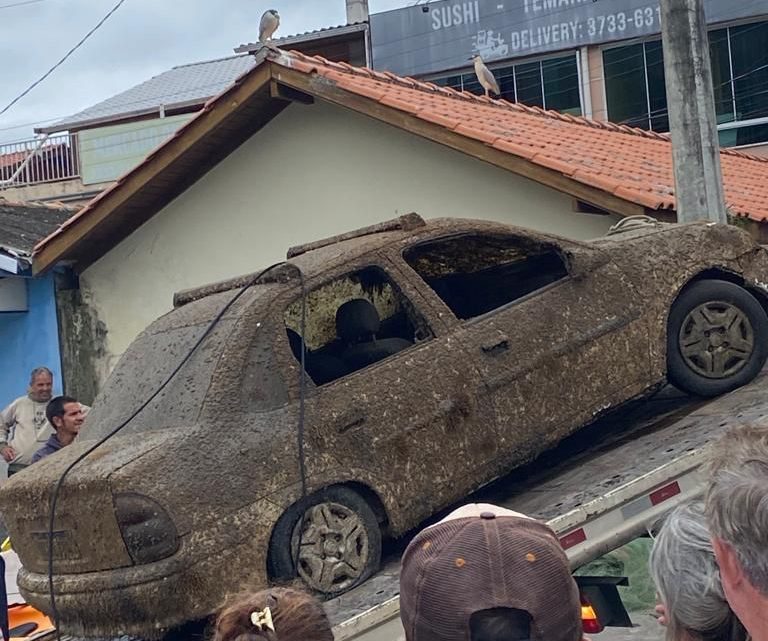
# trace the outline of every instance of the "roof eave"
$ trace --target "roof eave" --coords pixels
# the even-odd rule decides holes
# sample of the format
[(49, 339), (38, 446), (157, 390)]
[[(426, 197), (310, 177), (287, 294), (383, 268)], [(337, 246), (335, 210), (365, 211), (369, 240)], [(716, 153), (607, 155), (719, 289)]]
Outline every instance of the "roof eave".
[[(303, 43), (339, 38), (348, 35), (366, 31), (369, 27), (368, 22), (361, 22), (334, 28), (316, 31), (277, 39), (273, 41), (274, 45), (283, 48)], [(265, 47), (259, 43), (247, 43), (239, 46), (234, 49), (234, 53), (238, 54), (243, 53), (254, 53), (259, 51)]]
[[(33, 273), (37, 275), (48, 271), (63, 259), (75, 260), (80, 271), (97, 260), (114, 245), (103, 242), (114, 230), (132, 231), (221, 161), (219, 149), (196, 154), (205, 158), (198, 162), (190, 162), (188, 154), (196, 148), (211, 147), (214, 143), (209, 139), (230, 116), (248, 111), (254, 102), (268, 98), (272, 103), (272, 109), (263, 109), (263, 122), (254, 120), (249, 124), (250, 136), (268, 122), (287, 105), (287, 101), (269, 96), (272, 67), (269, 62), (254, 68), (214, 101), (209, 102), (201, 112), (187, 123), (168, 141), (96, 198), (77, 215), (36, 247), (33, 259)], [(131, 206), (131, 200), (139, 191), (157, 193), (153, 201), (128, 218), (125, 213)], [(164, 182), (167, 174), (180, 173), (179, 167), (186, 167), (182, 180), (179, 176), (169, 184)], [(241, 144), (247, 138), (243, 137), (231, 144)], [(117, 220), (109, 220), (112, 215), (117, 215)]]
[(336, 83), (316, 82), (312, 75), (277, 65), (274, 77), (277, 82), (298, 91), (309, 94), (342, 107), (348, 108), (421, 137), (446, 146), (516, 174), (556, 189), (573, 197), (622, 216), (646, 214), (649, 208), (627, 199), (576, 180), (555, 169), (550, 169), (527, 159), (496, 148), (485, 142), (473, 139), (436, 124), (387, 106), (373, 99), (354, 94), (339, 87)]
[(47, 127), (34, 128), (35, 133), (44, 134), (53, 134), (65, 131), (76, 131), (108, 125), (114, 125), (144, 117), (156, 115), (159, 117), (161, 111), (166, 112), (183, 109), (202, 108), (214, 94), (205, 98), (164, 104), (153, 107), (121, 113), (121, 114), (83, 120), (74, 120), (61, 122)]

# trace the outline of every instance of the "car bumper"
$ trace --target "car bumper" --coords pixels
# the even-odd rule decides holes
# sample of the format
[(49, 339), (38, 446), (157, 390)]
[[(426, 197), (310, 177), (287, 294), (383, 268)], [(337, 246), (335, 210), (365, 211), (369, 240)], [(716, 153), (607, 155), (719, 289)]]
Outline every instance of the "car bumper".
[[(123, 634), (138, 636), (157, 636), (165, 630), (184, 623), (204, 618), (216, 610), (224, 597), (248, 589), (258, 589), (267, 584), (266, 561), (272, 516), (251, 505), (249, 517), (259, 513), (251, 528), (244, 528), (247, 539), (232, 528), (225, 534), (220, 526), (213, 531), (197, 534), (182, 542), (179, 550), (173, 556), (154, 563), (88, 573), (59, 575), (54, 577), (55, 603), (61, 631), (74, 636), (99, 637), (114, 637)], [(18, 576), (19, 590), (28, 603), (49, 614), (52, 610), (47, 574), (28, 571), (22, 567)]]

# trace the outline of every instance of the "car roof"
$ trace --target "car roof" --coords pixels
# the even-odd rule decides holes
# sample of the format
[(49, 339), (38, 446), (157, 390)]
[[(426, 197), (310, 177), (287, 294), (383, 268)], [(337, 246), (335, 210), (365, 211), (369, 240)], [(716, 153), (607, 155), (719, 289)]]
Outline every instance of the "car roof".
[[(333, 270), (347, 263), (355, 262), (364, 255), (375, 252), (395, 243), (412, 244), (434, 237), (446, 235), (470, 233), (512, 233), (523, 234), (544, 243), (555, 243), (584, 244), (553, 235), (496, 222), (461, 218), (437, 218), (426, 221), (415, 213), (389, 221), (288, 249), (286, 263), (298, 267), (305, 278), (311, 278), (320, 273)], [(209, 295), (242, 287), (251, 282), (258, 272), (241, 276), (178, 292), (174, 295), (174, 308)], [(292, 267), (287, 266), (277, 269), (270, 275), (258, 281), (263, 283), (288, 281), (296, 277), (297, 273)]]

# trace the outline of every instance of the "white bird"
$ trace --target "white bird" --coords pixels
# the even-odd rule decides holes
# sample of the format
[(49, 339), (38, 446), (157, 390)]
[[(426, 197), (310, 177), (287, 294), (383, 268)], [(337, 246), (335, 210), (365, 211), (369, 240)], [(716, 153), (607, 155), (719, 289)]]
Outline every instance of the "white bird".
[(279, 27), (280, 21), (280, 17), (276, 9), (270, 9), (265, 11), (261, 18), (259, 32), (259, 42), (266, 45), (271, 40), (273, 35)]
[(493, 91), (496, 95), (500, 95), (500, 89), (495, 77), (485, 64), (480, 54), (473, 56), (475, 73), (479, 82), (485, 91), (485, 95), (489, 96), (489, 91)]

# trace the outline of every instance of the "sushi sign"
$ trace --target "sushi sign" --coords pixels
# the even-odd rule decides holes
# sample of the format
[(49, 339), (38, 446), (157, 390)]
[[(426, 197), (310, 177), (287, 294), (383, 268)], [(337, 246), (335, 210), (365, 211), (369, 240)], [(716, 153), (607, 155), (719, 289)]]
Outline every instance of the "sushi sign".
[[(539, 54), (634, 38), (659, 35), (661, 29), (659, 0), (611, 0), (607, 3), (588, 0), (438, 0), (370, 16), (374, 68), (404, 75), (422, 75), (468, 67), (468, 57), (478, 53), (488, 61)], [(707, 16), (710, 24), (768, 14), (768, 0), (752, 2), (734, 2), (730, 0), (705, 0)]]

